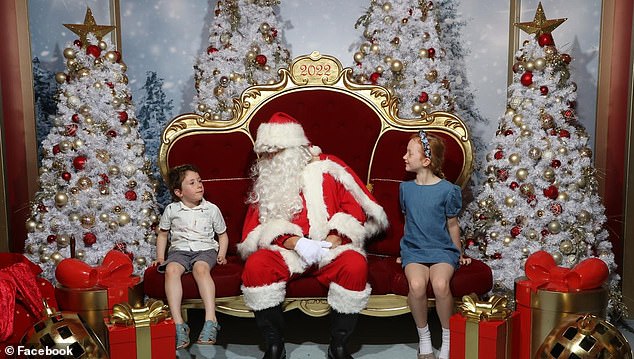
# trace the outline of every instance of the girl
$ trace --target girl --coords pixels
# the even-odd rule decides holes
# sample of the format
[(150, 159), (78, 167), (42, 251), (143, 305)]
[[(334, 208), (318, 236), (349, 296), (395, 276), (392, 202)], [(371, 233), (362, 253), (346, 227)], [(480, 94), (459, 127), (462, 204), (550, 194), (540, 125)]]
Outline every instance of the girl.
[(428, 305), (426, 291), (429, 282), (431, 282), (436, 302), (436, 309), (442, 328), (442, 343), (439, 355), (440, 359), (449, 359), (449, 319), (453, 311), (453, 298), (449, 285), (450, 280), (458, 264), (468, 265), (472, 259), (462, 256), (459, 226), (457, 216), (462, 206), (461, 191), (459, 187), (445, 180), (442, 171), (442, 166), (444, 159), (444, 144), (440, 138), (427, 134), (422, 130), (410, 138), (404, 158), (406, 171), (416, 173), (415, 180), (401, 183), (399, 190), (400, 205), (405, 217), (404, 235), (401, 241), (401, 260), (409, 286), (408, 303), (419, 333), (419, 359), (435, 359), (432, 348), (430, 332), (427, 322)]

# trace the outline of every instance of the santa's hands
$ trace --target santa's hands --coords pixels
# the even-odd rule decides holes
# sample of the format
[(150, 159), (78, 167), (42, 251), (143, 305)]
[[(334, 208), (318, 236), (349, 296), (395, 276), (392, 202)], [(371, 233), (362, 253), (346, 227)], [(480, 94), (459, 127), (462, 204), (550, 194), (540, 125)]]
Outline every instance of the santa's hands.
[(317, 241), (302, 237), (296, 243), (294, 249), (300, 256), (308, 265), (312, 265), (319, 262), (325, 252), (327, 252), (327, 248), (331, 248), (332, 243), (325, 241)]

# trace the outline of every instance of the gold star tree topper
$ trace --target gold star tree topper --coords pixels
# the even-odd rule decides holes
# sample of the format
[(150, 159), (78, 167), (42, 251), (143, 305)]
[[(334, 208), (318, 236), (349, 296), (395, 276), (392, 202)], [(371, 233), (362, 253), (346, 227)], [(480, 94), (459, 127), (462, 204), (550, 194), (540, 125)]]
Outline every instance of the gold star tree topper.
[(92, 32), (99, 41), (107, 34), (115, 29), (115, 26), (103, 25), (97, 25), (93, 16), (91, 8), (87, 8), (85, 18), (83, 24), (64, 24), (64, 26), (79, 36), (82, 43), (82, 46), (86, 46), (87, 42), (87, 34)]
[(532, 22), (525, 22), (515, 23), (514, 25), (529, 34), (533, 34), (537, 37), (545, 33), (550, 33), (565, 21), (567, 20), (567, 18), (553, 19), (547, 20), (541, 3), (540, 1), (535, 16)]

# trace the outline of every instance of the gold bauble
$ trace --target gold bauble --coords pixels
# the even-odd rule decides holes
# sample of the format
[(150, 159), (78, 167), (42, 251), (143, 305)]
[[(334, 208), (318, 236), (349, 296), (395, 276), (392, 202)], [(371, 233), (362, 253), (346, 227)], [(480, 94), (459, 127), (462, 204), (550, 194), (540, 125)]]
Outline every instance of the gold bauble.
[(564, 240), (562, 240), (559, 245), (559, 249), (563, 254), (567, 255), (572, 253), (574, 249), (573, 244), (570, 240), (566, 239)]
[(529, 240), (533, 240), (533, 241), (538, 239), (539, 237), (538, 232), (534, 229), (531, 228), (526, 231), (526, 236)]
[(57, 192), (54, 197), (55, 205), (59, 208), (63, 207), (64, 206), (68, 203), (68, 196), (66, 193), (62, 192)]
[(42, 263), (47, 263), (50, 259), (50, 255), (47, 253), (41, 253), (39, 259), (41, 264)]
[(153, 213), (152, 212), (149, 216), (150, 221), (153, 223), (158, 223), (159, 218), (157, 214)]
[(37, 226), (38, 222), (34, 219), (32, 218), (30, 218), (26, 220), (25, 226), (28, 232), (32, 233), (36, 231)]
[(505, 196), (505, 205), (509, 207), (514, 207), (516, 203), (515, 198), (511, 196), (507, 196), (506, 198)]
[(108, 172), (109, 174), (113, 176), (116, 176), (120, 174), (120, 170), (118, 166), (114, 165), (110, 166), (109, 165)]
[(135, 263), (140, 266), (144, 266), (146, 263), (147, 262), (145, 257), (136, 257), (135, 259)]
[(563, 260), (561, 253), (557, 252), (553, 253), (552, 252), (552, 256), (556, 264), (559, 265), (562, 263), (562, 258)]
[(74, 59), (76, 54), (75, 50), (72, 48), (66, 48), (63, 50), (63, 54), (64, 58), (69, 59)]
[(393, 60), (393, 58), (392, 57), (388, 55), (389, 56), (385, 56), (383, 60), (386, 64), (390, 65)]
[(558, 195), (557, 200), (562, 201), (567, 201), (569, 198), (568, 194), (565, 192), (560, 192)]
[(78, 71), (79, 78), (80, 77), (86, 77), (90, 75), (90, 70), (86, 68), (83, 68)]
[(568, 149), (565, 147), (559, 147), (557, 150), (558, 153), (562, 155), (567, 155), (568, 153)]
[(117, 214), (122, 212), (122, 207), (117, 205), (118, 206), (113, 207), (113, 213), (117, 213)]
[[(521, 114), (515, 114), (512, 119), (512, 122), (518, 127), (523, 125), (523, 115)], [(515, 112), (515, 111), (511, 109), (511, 112), (512, 110), (514, 114)], [(507, 112), (508, 114), (508, 111)]]
[(370, 51), (375, 54), (378, 54), (380, 52), (380, 48), (378, 44), (372, 44), (370, 47)]
[(205, 111), (207, 107), (205, 104), (200, 103), (200, 104), (197, 105), (197, 110), (200, 112), (205, 112)]
[(395, 72), (397, 73), (402, 71), (404, 66), (402, 62), (400, 60), (396, 59), (394, 59), (391, 64), (390, 67), (391, 71)]
[(109, 61), (109, 62), (114, 63), (116, 62), (118, 57), (116, 53), (112, 51), (110, 51), (106, 53), (104, 57)]
[(54, 252), (50, 255), (50, 259), (56, 264), (57, 264), (63, 260), (65, 258), (58, 252)]
[(59, 72), (55, 74), (55, 79), (57, 83), (61, 84), (66, 82), (67, 76), (64, 72)]
[(437, 70), (430, 70), (429, 72), (425, 74), (425, 78), (430, 82), (432, 82), (436, 81), (438, 75)]
[(118, 222), (120, 226), (123, 226), (130, 223), (131, 219), (131, 217), (125, 212), (121, 212), (118, 216)]
[(541, 157), (542, 153), (541, 149), (540, 149), (536, 147), (532, 147), (534, 148), (530, 148), (528, 154), (530, 158), (534, 160), (538, 160)]
[(100, 221), (104, 222), (108, 222), (109, 220), (109, 215), (106, 213), (101, 213), (99, 216)]
[(580, 210), (576, 217), (578, 222), (581, 224), (585, 224), (589, 222), (592, 218), (592, 215), (586, 210)]
[(362, 62), (365, 56), (362, 52), (356, 52), (355, 54), (354, 52), (353, 58), (355, 62), (360, 63)]
[(392, 8), (392, 4), (388, 2), (385, 2), (382, 6), (383, 11), (389, 12)]
[(29, 254), (35, 254), (37, 251), (36, 246), (32, 244), (27, 244), (25, 248), (25, 252)]
[(526, 180), (528, 176), (528, 172), (525, 168), (521, 168), (516, 171), (516, 177), (520, 180)]
[(430, 98), (430, 102), (434, 105), (439, 105), (441, 102), (441, 96), (438, 94), (433, 94)]
[(535, 70), (542, 70), (546, 67), (546, 63), (547, 64), (545, 59), (540, 57), (534, 60), (534, 66)]
[(77, 186), (82, 190), (85, 190), (91, 187), (92, 187), (92, 182), (90, 178), (83, 176), (79, 178), (77, 182)]
[(558, 234), (561, 230), (561, 226), (560, 222), (556, 220), (553, 220), (549, 222), (547, 226), (550, 233), (554, 234)]
[(119, 228), (119, 225), (117, 221), (111, 221), (110, 223), (109, 221), (108, 228), (112, 230), (117, 230), (115, 229)]
[(248, 51), (246, 54), (246, 58), (248, 62), (252, 62), (256, 60), (255, 59), (257, 55), (256, 53), (252, 51)]
[(412, 104), (412, 112), (417, 115), (419, 115), (421, 114), (423, 110), (421, 104), (417, 103), (416, 102), (413, 106)]
[(388, 15), (383, 18), (383, 22), (388, 25), (392, 24), (394, 22), (394, 18), (392, 16)]
[(508, 159), (509, 161), (512, 165), (516, 165), (519, 164), (521, 159), (520, 155), (514, 153), (510, 155)]
[(78, 259), (83, 260), (83, 259), (85, 256), (85, 251), (81, 249), (77, 249), (75, 253), (75, 257)]
[(65, 234), (60, 234), (62, 235), (58, 235), (56, 239), (56, 242), (59, 248), (63, 248), (68, 246), (70, 244), (70, 240), (69, 236)]
[(613, 324), (592, 314), (581, 314), (577, 315), (567, 316), (550, 332), (536, 352), (535, 358), (544, 358), (553, 357), (551, 353), (556, 352), (559, 358), (609, 358), (632, 359), (632, 350), (627, 340)]
[(498, 240), (497, 239), (499, 236), (500, 235), (496, 232), (491, 232), (489, 235), (490, 238), (494, 240)]
[(580, 155), (583, 157), (588, 157), (588, 158), (592, 157), (592, 150), (590, 148), (586, 147), (585, 147), (580, 150)]
[(505, 236), (502, 241), (504, 245), (508, 246), (509, 245), (513, 242), (513, 238), (510, 236)]
[(429, 53), (427, 48), (421, 48), (418, 53), (419, 57), (423, 59), (426, 58), (428, 58), (428, 55)]
[(106, 42), (102, 40), (99, 40), (97, 46), (102, 50), (108, 49), (107, 48), (108, 46)]
[(553, 169), (551, 168), (546, 168), (543, 172), (543, 174), (542, 175), (545, 180), (550, 181), (554, 180), (555, 178), (555, 173)]
[(83, 214), (80, 219), (81, 225), (83, 228), (88, 229), (93, 227), (95, 223), (95, 218), (93, 214)]

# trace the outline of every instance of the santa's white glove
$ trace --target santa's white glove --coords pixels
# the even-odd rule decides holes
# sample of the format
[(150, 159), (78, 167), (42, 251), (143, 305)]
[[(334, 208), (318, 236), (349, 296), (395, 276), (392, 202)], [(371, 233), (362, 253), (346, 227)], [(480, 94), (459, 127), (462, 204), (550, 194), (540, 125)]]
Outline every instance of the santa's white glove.
[(321, 241), (311, 240), (307, 238), (303, 237), (296, 242), (294, 249), (300, 256), (308, 265), (312, 265), (319, 262), (321, 260), (322, 256), (327, 250), (326, 248), (330, 248), (332, 245), (332, 243), (325, 241)]

